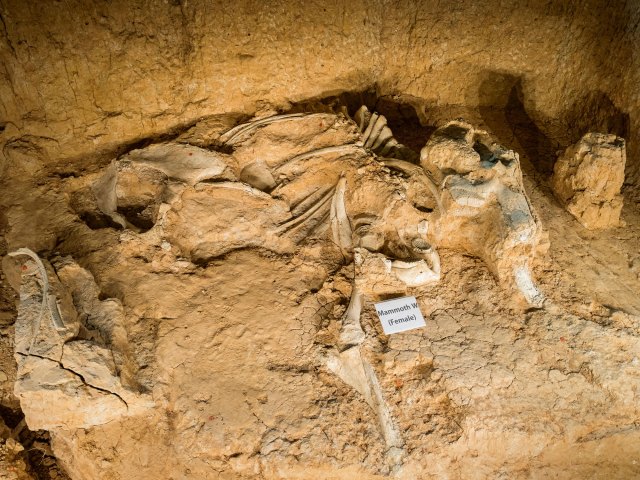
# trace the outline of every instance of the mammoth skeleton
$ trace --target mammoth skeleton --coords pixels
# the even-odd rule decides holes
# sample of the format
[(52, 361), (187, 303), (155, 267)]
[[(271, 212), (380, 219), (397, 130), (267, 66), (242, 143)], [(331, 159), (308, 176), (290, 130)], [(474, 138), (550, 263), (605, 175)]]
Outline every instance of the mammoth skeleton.
[[(360, 108), (352, 119), (340, 113), (298, 113), (259, 118), (236, 126), (219, 135), (214, 150), (175, 141), (134, 150), (114, 161), (91, 187), (98, 210), (93, 214), (105, 217), (111, 225), (129, 231), (150, 243), (177, 247), (184, 258), (201, 265), (239, 248), (258, 247), (278, 253), (292, 253), (307, 243), (324, 245), (341, 255), (343, 264), (354, 266), (354, 278), (349, 305), (344, 314), (338, 341), (324, 358), (326, 367), (363, 396), (378, 418), (391, 464), (398, 464), (403, 455), (403, 439), (387, 405), (374, 370), (363, 351), (366, 335), (359, 321), (364, 302), (440, 281), (441, 263), (437, 248), (457, 250), (482, 258), (506, 290), (520, 296), (531, 305), (540, 306), (544, 300), (531, 275), (532, 262), (541, 236), (541, 227), (525, 193), (517, 154), (494, 143), (486, 133), (457, 120), (437, 129), (419, 155), (395, 140), (384, 116)], [(77, 286), (67, 281), (73, 272), (92, 280), (87, 272), (69, 261), (46, 267), (33, 252), (22, 250), (15, 253), (29, 256), (34, 266), (21, 287), (20, 325), (30, 323), (38, 327), (17, 329), (17, 343), (26, 347), (19, 352), (18, 393), (29, 395), (34, 370), (58, 368), (29, 352), (54, 352), (62, 373), (68, 371), (76, 350), (90, 352), (93, 363), (76, 367), (84, 379), (96, 378), (95, 388), (76, 379), (77, 401), (87, 414), (77, 416), (77, 423), (64, 428), (83, 427), (110, 419), (88, 415), (93, 405), (123, 403), (123, 407), (109, 410), (115, 415), (133, 414), (151, 405), (149, 399), (134, 392), (118, 378), (118, 359), (107, 359), (106, 350), (89, 340), (75, 341), (75, 350), (70, 348), (80, 326), (78, 306), (67, 301), (65, 309), (55, 306)], [(105, 314), (121, 315), (116, 301), (97, 301), (97, 297), (86, 308)], [(39, 331), (41, 319), (48, 316), (53, 320), (44, 337)], [(57, 273), (60, 278), (51, 294), (48, 272)], [(34, 286), (34, 277), (39, 275), (40, 293)], [(109, 366), (100, 369), (102, 358)], [(40, 427), (61, 427), (54, 423)]]

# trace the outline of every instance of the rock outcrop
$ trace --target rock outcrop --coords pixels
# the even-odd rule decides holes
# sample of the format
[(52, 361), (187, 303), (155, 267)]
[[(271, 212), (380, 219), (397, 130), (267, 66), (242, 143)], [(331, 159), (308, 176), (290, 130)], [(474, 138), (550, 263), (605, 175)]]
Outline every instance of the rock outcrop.
[(619, 226), (623, 200), (621, 189), (624, 182), (626, 159), (625, 140), (616, 136), (596, 133), (588, 133), (577, 143), (568, 148), (558, 159), (555, 165), (551, 183), (555, 195), (571, 214), (587, 229), (605, 229)]

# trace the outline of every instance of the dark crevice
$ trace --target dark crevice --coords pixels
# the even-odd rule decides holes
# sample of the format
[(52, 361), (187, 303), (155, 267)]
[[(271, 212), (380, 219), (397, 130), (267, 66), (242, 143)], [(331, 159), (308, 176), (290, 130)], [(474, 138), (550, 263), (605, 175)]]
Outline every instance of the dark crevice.
[(495, 164), (498, 162), (498, 158), (494, 154), (488, 147), (479, 141), (475, 141), (473, 145), (473, 149), (480, 155), (481, 162), (485, 162)]
[(49, 432), (42, 430), (31, 431), (26, 425), (24, 413), (18, 408), (10, 408), (0, 404), (0, 419), (12, 432), (13, 438), (21, 444), (25, 450), (19, 454), (27, 466), (27, 471), (37, 480), (64, 480), (68, 479), (62, 468), (58, 465), (57, 460), (53, 454), (50, 446), (51, 440)]
[(155, 225), (156, 219), (152, 208), (146, 205), (135, 205), (137, 206), (122, 207), (118, 207), (117, 212), (121, 214), (128, 222), (139, 229), (139, 233), (143, 233), (148, 231)]
[(449, 137), (455, 140), (463, 140), (468, 132), (469, 130), (458, 125), (451, 125), (444, 127), (441, 131), (443, 136)]
[(90, 229), (95, 230), (106, 228), (113, 228), (118, 230), (122, 230), (124, 228), (122, 226), (113, 220), (110, 216), (98, 211), (91, 212), (83, 212), (79, 214), (80, 219), (87, 225)]
[(434, 210), (435, 209), (424, 206), (416, 204), (412, 205), (419, 211), (425, 213), (432, 213)]
[(422, 125), (416, 111), (415, 106), (397, 101), (391, 97), (383, 97), (379, 98), (374, 107), (375, 111), (379, 112), (387, 118), (388, 124), (397, 140), (417, 153), (421, 151), (432, 134), (436, 129), (436, 125)]
[(519, 153), (528, 160), (535, 170), (547, 176), (551, 174), (559, 145), (546, 135), (534, 121), (525, 107), (524, 96), (521, 77), (500, 72), (486, 72), (486, 79), (479, 85), (478, 98), (480, 115), (490, 133), (497, 139), (500, 144)]

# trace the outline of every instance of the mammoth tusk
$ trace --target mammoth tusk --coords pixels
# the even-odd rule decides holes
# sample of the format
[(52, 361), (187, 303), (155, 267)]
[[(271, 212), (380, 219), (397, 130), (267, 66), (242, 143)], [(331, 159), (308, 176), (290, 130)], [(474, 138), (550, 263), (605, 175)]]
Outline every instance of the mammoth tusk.
[(345, 202), (344, 198), (346, 190), (346, 179), (342, 176), (338, 183), (332, 200), (330, 214), (330, 221), (332, 228), (333, 238), (335, 242), (341, 249), (344, 255), (348, 256), (352, 248), (352, 232), (350, 223), (346, 213)]
[(34, 329), (31, 347), (32, 346), (40, 329), (41, 321), (46, 309), (50, 311), (53, 326), (58, 330), (62, 331), (67, 330), (57, 307), (55, 295), (50, 295), (49, 292), (50, 285), (47, 273), (43, 263), (37, 254), (28, 248), (20, 248), (13, 252), (9, 252), (8, 255), (14, 257), (24, 255), (33, 259), (37, 266), (43, 283), (41, 308)]

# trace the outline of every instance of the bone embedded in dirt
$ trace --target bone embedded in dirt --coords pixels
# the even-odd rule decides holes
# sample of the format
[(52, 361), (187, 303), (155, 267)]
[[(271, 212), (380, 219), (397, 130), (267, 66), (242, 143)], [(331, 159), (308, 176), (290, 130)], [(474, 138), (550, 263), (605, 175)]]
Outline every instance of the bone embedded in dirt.
[(442, 209), (435, 228), (437, 244), (469, 253), (483, 259), (504, 286), (518, 292), (527, 303), (539, 307), (544, 300), (544, 296), (535, 285), (531, 272), (538, 245), (542, 237), (542, 226), (525, 190), (518, 154), (500, 145), (485, 131), (476, 128), (467, 122), (455, 120), (449, 122), (435, 131), (421, 152), (421, 166), (439, 185), (440, 204)]
[(19, 399), (30, 429), (71, 430), (105, 424), (125, 416), (139, 414), (152, 405), (150, 400), (129, 386), (125, 387), (120, 379), (121, 365), (116, 365), (117, 355), (112, 351), (118, 340), (116, 331), (122, 316), (122, 306), (116, 301), (108, 299), (102, 301), (97, 298), (97, 289), (91, 275), (70, 259), (61, 259), (53, 265), (32, 254), (38, 263), (37, 267), (23, 269), (18, 316), (16, 323), (16, 345), (15, 356), (18, 368), (14, 392)]

